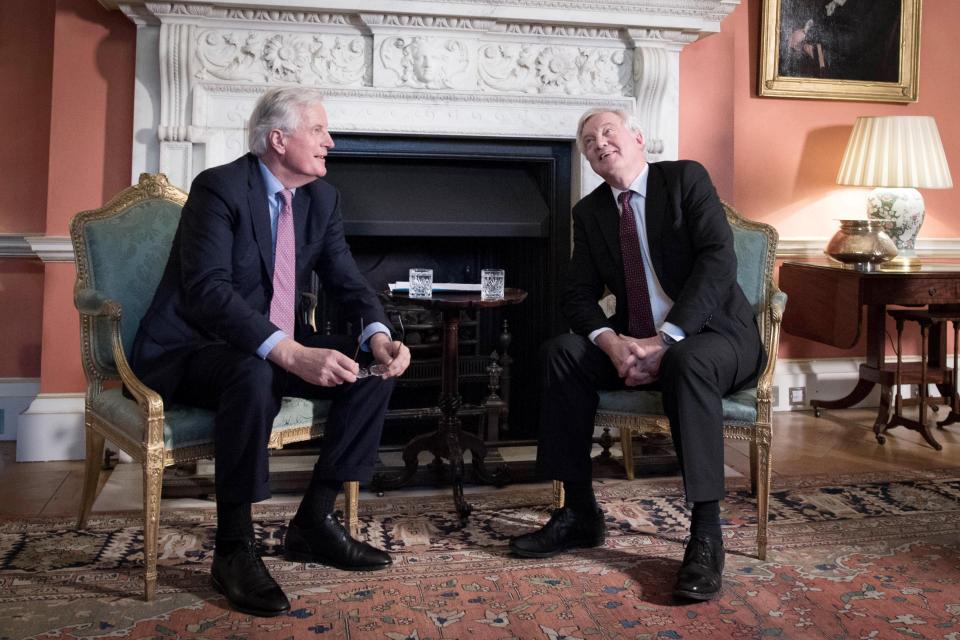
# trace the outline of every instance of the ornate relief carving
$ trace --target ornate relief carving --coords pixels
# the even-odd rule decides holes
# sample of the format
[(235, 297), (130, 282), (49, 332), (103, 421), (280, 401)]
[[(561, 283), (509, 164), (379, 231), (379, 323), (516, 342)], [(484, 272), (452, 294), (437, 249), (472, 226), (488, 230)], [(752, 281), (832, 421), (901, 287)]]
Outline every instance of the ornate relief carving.
[(269, 75), (259, 67), (259, 56), (263, 46), (263, 37), (255, 32), (225, 32), (210, 30), (199, 34), (197, 43), (196, 54), (199, 64), (195, 77), (202, 78), (212, 77), (222, 80), (242, 80), (265, 81)]
[(362, 14), (361, 18), (365, 24), (372, 25), (394, 27), (423, 28), (453, 30), (451, 29), (487, 31), (496, 23), (492, 20), (472, 18), (440, 16), (384, 14)]
[(651, 46), (649, 47), (637, 47), (635, 51), (634, 71), (637, 102), (637, 112), (641, 119), (648, 134), (647, 143), (647, 152), (656, 155), (664, 151), (664, 141), (659, 137), (655, 137), (651, 134), (661, 131), (661, 116), (670, 77), (668, 52), (661, 46)]
[(272, 23), (319, 24), (326, 25), (351, 25), (350, 15), (312, 12), (301, 12), (257, 9), (223, 8), (214, 9), (214, 16), (230, 19)]
[(252, 31), (226, 31), (211, 29), (199, 34), (196, 47), (197, 72), (193, 75), (197, 80), (212, 79), (247, 82), (266, 82), (270, 81), (293, 82), (314, 85), (348, 85), (363, 84), (366, 72), (367, 49), (363, 36), (337, 36), (328, 34), (309, 36), (296, 33), (268, 34)]
[(584, 27), (580, 26), (525, 23), (499, 23), (493, 28), (493, 32), (527, 36), (542, 36), (580, 38), (620, 39), (620, 29), (613, 28)]
[(194, 16), (198, 17), (209, 16), (213, 9), (210, 5), (200, 5), (164, 2), (148, 2), (143, 6), (151, 13), (156, 15)]
[(300, 82), (303, 70), (308, 62), (307, 44), (301, 37), (294, 35), (275, 35), (268, 39), (263, 50), (263, 60), (266, 64), (268, 69), (276, 79)]
[(481, 47), (479, 69), (479, 75), (487, 90), (535, 93), (563, 93), (569, 95), (589, 94), (606, 95), (629, 95), (631, 82), (631, 61), (623, 49), (551, 46), (542, 47), (526, 44), (492, 44)]
[(417, 87), (431, 89), (453, 89), (465, 88), (466, 72), (470, 62), (470, 55), (466, 46), (459, 40), (416, 36), (412, 37), (393, 37), (385, 38), (380, 47), (380, 59), (385, 68), (395, 73), (399, 78), (398, 86)]
[(321, 36), (314, 36), (315, 47), (312, 49), (311, 68), (322, 84), (344, 85), (365, 84), (371, 84), (372, 67), (367, 60), (367, 47), (363, 38), (359, 37), (333, 37), (332, 39)]

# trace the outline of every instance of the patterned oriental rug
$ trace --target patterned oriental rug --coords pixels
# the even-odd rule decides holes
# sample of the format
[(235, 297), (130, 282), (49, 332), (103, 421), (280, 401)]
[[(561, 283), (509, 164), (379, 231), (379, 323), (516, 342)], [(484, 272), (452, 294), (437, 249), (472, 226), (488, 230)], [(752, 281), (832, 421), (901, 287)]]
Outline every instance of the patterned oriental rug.
[(669, 596), (688, 524), (678, 480), (607, 481), (597, 487), (607, 517), (609, 534), (605, 547), (539, 560), (523, 560), (507, 555), (507, 539), (547, 520), (549, 492), (544, 485), (518, 487), (469, 496), (475, 508), (468, 527), (459, 529), (449, 496), (363, 500), (360, 505), (364, 537), (396, 554), (394, 567), (378, 573), (350, 573), (315, 565), (285, 562), (279, 548), (292, 507), (268, 506), (257, 510), (259, 536), (269, 568), (291, 597), (292, 611), (278, 618), (260, 619), (232, 612), (208, 584), (213, 538), (212, 510), (168, 511), (162, 517), (159, 592), (154, 604), (141, 601), (142, 556), (139, 518), (129, 514), (95, 516), (88, 531), (75, 531), (68, 520), (0, 521), (0, 638), (291, 638), (421, 640), (440, 638), (517, 639), (790, 638), (960, 638), (960, 472), (954, 471), (778, 480), (771, 501), (771, 549), (766, 562), (755, 559), (755, 507), (743, 485), (732, 479), (723, 512), (727, 561), (723, 596), (712, 602), (679, 606)]

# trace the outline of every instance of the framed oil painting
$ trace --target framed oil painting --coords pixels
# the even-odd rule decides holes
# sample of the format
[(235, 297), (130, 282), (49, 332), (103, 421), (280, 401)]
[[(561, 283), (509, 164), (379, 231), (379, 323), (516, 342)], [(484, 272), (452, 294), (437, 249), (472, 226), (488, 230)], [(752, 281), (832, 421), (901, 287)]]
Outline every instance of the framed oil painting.
[(917, 101), (921, 0), (763, 0), (762, 27), (760, 46), (760, 96), (769, 96), (820, 99), (897, 102)]

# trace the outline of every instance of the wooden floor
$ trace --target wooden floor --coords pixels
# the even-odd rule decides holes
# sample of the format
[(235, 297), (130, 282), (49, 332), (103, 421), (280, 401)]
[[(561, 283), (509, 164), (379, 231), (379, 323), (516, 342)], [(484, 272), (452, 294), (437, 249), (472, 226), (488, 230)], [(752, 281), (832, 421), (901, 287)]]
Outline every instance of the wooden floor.
[[(960, 467), (960, 424), (933, 431), (944, 448), (938, 452), (925, 443), (918, 433), (899, 428), (889, 432), (885, 445), (879, 445), (872, 434), (872, 423), (876, 415), (876, 410), (851, 409), (824, 413), (818, 420), (811, 412), (787, 412), (775, 414), (772, 454), (774, 488), (778, 477), (805, 475), (911, 469), (915, 470)], [(3, 441), (0, 445), (0, 516), (73, 516), (78, 508), (82, 483), (82, 462), (15, 463), (15, 444)], [(104, 496), (97, 502), (97, 509), (134, 508), (141, 501), (139, 481), (112, 483), (111, 494), (105, 499), (112, 502), (103, 506)], [(727, 466), (745, 476), (749, 475), (749, 457), (746, 443), (727, 444), (726, 459)], [(120, 465), (115, 472), (138, 480), (139, 472), (135, 465)]]

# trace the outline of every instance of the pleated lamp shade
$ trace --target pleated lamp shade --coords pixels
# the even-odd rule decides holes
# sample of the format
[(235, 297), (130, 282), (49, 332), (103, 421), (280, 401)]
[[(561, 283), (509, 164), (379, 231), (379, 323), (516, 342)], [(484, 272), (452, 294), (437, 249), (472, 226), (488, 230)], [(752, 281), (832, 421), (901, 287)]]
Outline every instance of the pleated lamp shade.
[(837, 183), (842, 185), (879, 187), (951, 188), (953, 184), (943, 147), (934, 118), (927, 116), (877, 116), (873, 117), (858, 117), (852, 131), (838, 172)]

